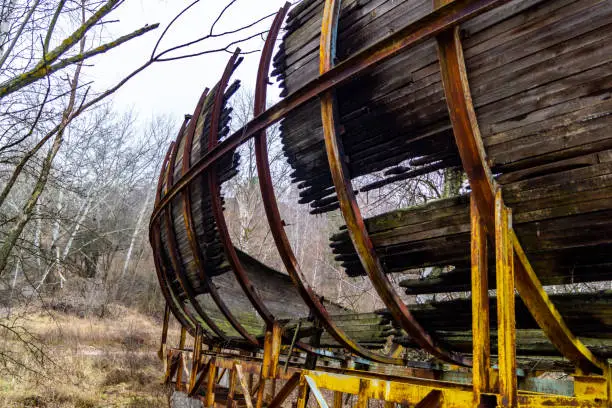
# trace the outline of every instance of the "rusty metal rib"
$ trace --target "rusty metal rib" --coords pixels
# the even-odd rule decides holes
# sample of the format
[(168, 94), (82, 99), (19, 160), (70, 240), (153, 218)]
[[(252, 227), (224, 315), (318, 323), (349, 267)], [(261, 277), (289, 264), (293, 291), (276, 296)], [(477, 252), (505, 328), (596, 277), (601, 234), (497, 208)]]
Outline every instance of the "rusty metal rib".
[(359, 52), (318, 77), (253, 119), (199, 159), (189, 170), (173, 187), (154, 209), (152, 220), (156, 219), (170, 200), (180, 192), (194, 179), (220, 158), (253, 136), (280, 120), (291, 111), (316, 97), (326, 91), (338, 86), (396, 55), (403, 50), (422, 42), (453, 26), (485, 12), (497, 6), (508, 2), (510, 0), (456, 0), (442, 7)]
[[(186, 294), (193, 307), (198, 314), (206, 323), (217, 336), (226, 341), (228, 340), (226, 335), (207, 314), (195, 298), (195, 294), (184, 272), (179, 258), (180, 256), (177, 249), (177, 244), (176, 233), (172, 217), (172, 202), (169, 202), (166, 208), (164, 219), (167, 231), (167, 246), (172, 266), (175, 271), (179, 282), (183, 290)], [(171, 154), (168, 165), (169, 169), (166, 179), (166, 185), (172, 187), (174, 177), (173, 177), (176, 158), (182, 137), (183, 138), (184, 132), (180, 133)]]
[[(151, 224), (149, 232), (149, 240), (152, 247), (156, 272), (162, 293), (171, 309), (176, 319), (180, 322), (183, 327), (190, 329), (190, 331), (195, 330), (195, 325), (188, 314), (172, 293), (165, 264), (161, 258), (161, 243), (160, 222), (155, 222)], [(166, 170), (170, 154), (174, 146), (173, 142), (167, 151), (161, 167), (161, 171), (156, 190), (155, 206), (161, 198), (163, 175)], [(186, 119), (182, 126), (185, 127)]]
[[(327, 155), (331, 173), (341, 210), (352, 242), (358, 254), (362, 264), (378, 294), (394, 318), (408, 334), (420, 347), (440, 360), (460, 365), (469, 365), (469, 363), (461, 354), (445, 350), (436, 345), (431, 337), (415, 319), (406, 305), (397, 294), (387, 277), (370, 238), (354, 194), (342, 142), (338, 134), (337, 109), (334, 90), (330, 90), (320, 94), (323, 130)], [(320, 55), (320, 75), (324, 74), (332, 68), (335, 55), (336, 36), (340, 5), (340, 0), (326, 0), (321, 32)]]
[[(267, 79), (267, 74), (273, 51), (275, 42), (290, 4), (286, 3), (278, 12), (272, 24), (265, 42), (260, 59), (257, 76), (254, 100), (254, 114), (258, 115), (261, 111), (265, 110)], [(219, 233), (224, 235), (226, 254), (238, 281), (249, 300), (256, 310), (266, 323), (269, 329), (271, 329), (276, 319), (259, 296), (244, 269), (238, 257), (226, 227), (224, 217), (222, 223), (222, 228), (219, 229)]]
[[(449, 113), (459, 153), (471, 187), (473, 197), (485, 224), (489, 239), (494, 240), (495, 223), (494, 216), (495, 195), (498, 188), (486, 160), (486, 156), (470, 92), (462, 46), (458, 26), (437, 37), (442, 80)], [(605, 371), (606, 364), (598, 359), (583, 343), (572, 334), (556, 308), (549, 298), (532, 268), (514, 232), (509, 226), (515, 252), (514, 261), (516, 272), (515, 284), (520, 296), (534, 318), (550, 340), (565, 357), (579, 366), (584, 373)]]
[[(310, 309), (314, 311), (327, 330), (337, 341), (348, 349), (363, 357), (389, 363), (401, 363), (401, 360), (390, 360), (369, 352), (350, 340), (346, 334), (335, 325), (314, 291), (306, 284), (284, 229), (274, 191), (269, 165), (266, 134), (264, 129), (254, 135), (256, 162), (262, 199), (272, 235), (282, 260), (296, 288)], [(254, 103), (254, 116), (260, 115), (266, 109), (266, 94), (268, 79), (268, 74), (274, 43), (290, 5), (288, 1), (280, 10), (272, 25), (261, 56), (257, 76)], [(274, 318), (260, 299), (253, 305), (257, 308), (261, 308), (264, 313), (260, 312), (269, 324), (273, 323)], [(295, 344), (303, 350), (316, 353), (317, 349), (298, 340)]]
[[(187, 237), (198, 273), (201, 280), (205, 284), (208, 289), (211, 285), (210, 280), (204, 270), (204, 258), (200, 248), (196, 240), (195, 226), (193, 220), (193, 213), (190, 199), (191, 191), (191, 185), (183, 193), (183, 215)], [(209, 90), (207, 87), (203, 92), (193, 114), (192, 119), (186, 131), (186, 137), (183, 149), (181, 176), (187, 171), (190, 165), (192, 147), (195, 133), (197, 126), (197, 122), (201, 114), (208, 96)]]
[[(220, 189), (217, 177), (217, 169), (214, 163), (208, 170), (208, 186), (216, 228), (226, 256), (241, 285), (240, 278), (246, 277), (246, 273), (243, 269), (231, 240), (223, 212), (223, 207), (221, 202)], [(227, 86), (240, 52), (238, 48), (228, 62), (221, 78), (218, 84), (211, 112), (209, 140), (208, 141), (208, 149), (213, 149), (218, 142), (219, 125), (219, 121), (224, 99), (224, 91)], [(210, 282), (210, 292), (213, 299), (229, 322), (246, 340), (255, 345), (260, 345), (259, 341), (251, 334), (242, 325), (231, 312), (219, 295), (214, 284)]]

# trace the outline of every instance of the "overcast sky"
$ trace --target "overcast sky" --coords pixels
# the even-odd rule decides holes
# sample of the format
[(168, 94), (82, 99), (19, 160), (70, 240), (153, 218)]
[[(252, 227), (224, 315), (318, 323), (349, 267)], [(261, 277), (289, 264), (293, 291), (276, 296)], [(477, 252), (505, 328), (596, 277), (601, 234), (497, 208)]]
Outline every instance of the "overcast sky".
[[(133, 109), (138, 115), (140, 120), (148, 120), (153, 116), (166, 114), (177, 117), (178, 122), (183, 114), (192, 112), (201, 92), (206, 86), (211, 87), (219, 79), (230, 54), (223, 52), (170, 62), (156, 63), (134, 78), (115, 94), (113, 102), (117, 110)], [(148, 59), (154, 45), (162, 31), (172, 18), (194, 0), (128, 0), (108, 18), (121, 20), (108, 26), (106, 35), (122, 35), (146, 24), (161, 23), (160, 28), (119, 47), (94, 61), (95, 66), (88, 70), (89, 79), (95, 80), (95, 88), (100, 90), (112, 85)], [(217, 0), (201, 0), (177, 21), (161, 45), (162, 49), (195, 39), (207, 33), (212, 22), (226, 2)], [(218, 30), (225, 31), (237, 28), (277, 10), (284, 4), (285, 0), (238, 0), (217, 25)], [(232, 78), (241, 80), (244, 87), (253, 88), (258, 64), (259, 52), (247, 56)], [(261, 49), (263, 41), (260, 37), (241, 46), (242, 50)], [(195, 46), (189, 49), (193, 52), (220, 46), (212, 40)], [(271, 17), (254, 28), (250, 33), (267, 30), (272, 22)], [(268, 90), (270, 96), (278, 95), (278, 89), (275, 83)]]

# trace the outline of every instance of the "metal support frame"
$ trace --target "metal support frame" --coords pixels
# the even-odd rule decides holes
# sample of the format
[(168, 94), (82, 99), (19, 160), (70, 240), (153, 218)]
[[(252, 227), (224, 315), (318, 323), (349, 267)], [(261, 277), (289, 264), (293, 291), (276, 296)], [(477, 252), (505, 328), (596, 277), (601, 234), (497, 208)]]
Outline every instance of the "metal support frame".
[[(480, 394), (469, 384), (406, 376), (398, 376), (341, 368), (319, 367), (315, 370), (302, 369), (292, 366), (288, 371), (278, 370), (268, 376), (267, 382), (285, 381), (284, 385), (268, 399), (267, 407), (279, 407), (298, 386), (299, 394), (295, 403), (297, 407), (305, 407), (311, 390), (320, 407), (328, 403), (323, 397), (322, 389), (329, 391), (333, 394), (332, 406), (342, 407), (342, 396), (357, 396), (357, 403), (353, 406), (366, 407), (370, 399), (382, 401), (387, 408), (399, 404), (407, 404), (418, 407), (473, 407), (510, 406), (500, 401), (492, 402), (490, 398), (475, 402), (475, 397)], [(215, 400), (214, 390), (218, 382), (216, 373), (220, 370), (229, 372), (230, 382), (228, 390), (227, 407), (235, 406), (236, 390), (239, 389), (243, 395), (247, 406), (256, 407), (252, 395), (264, 387), (261, 382), (254, 390), (250, 390), (247, 379), (247, 375), (264, 373), (265, 361), (249, 361), (235, 355), (224, 357), (217, 352), (209, 361), (205, 369), (200, 371), (196, 385), (190, 394), (200, 399), (208, 406), (220, 406), (219, 402)], [(571, 397), (538, 393), (530, 391), (518, 391), (515, 397), (515, 407), (538, 407), (542, 406), (600, 408), (609, 406), (609, 378), (604, 376), (575, 376), (575, 396)], [(174, 371), (170, 375), (170, 380), (176, 374), (179, 381), (177, 365), (190, 358), (193, 352), (183, 349), (169, 349), (168, 358), (175, 362)], [(496, 397), (498, 393), (486, 393), (488, 397)], [(204, 388), (204, 396), (196, 392)], [(176, 388), (181, 390), (181, 385), (177, 383)]]
[[(471, 195), (475, 201), (490, 241), (495, 238), (494, 233), (496, 229), (495, 210), (497, 206), (495, 195), (500, 194), (499, 203), (504, 209), (503, 200), (485, 160), (486, 156), (471, 97), (459, 31), (457, 26), (437, 36), (442, 80), (452, 126), (460, 156), (472, 190)], [(514, 284), (525, 304), (536, 321), (551, 341), (566, 358), (573, 362), (584, 372), (601, 373), (606, 366), (595, 356), (573, 335), (548, 297), (535, 273), (530, 266), (518, 239), (511, 226), (508, 226), (509, 244), (514, 252), (514, 259), (506, 261), (507, 264), (513, 263), (516, 270), (516, 277)]]
[(280, 120), (293, 110), (327, 91), (337, 87), (396, 55), (402, 51), (435, 36), (452, 27), (509, 1), (510, 0), (455, 0), (374, 44), (360, 51), (294, 92), (256, 117), (240, 128), (193, 164), (189, 170), (172, 188), (156, 206), (151, 217), (151, 223), (159, 217), (164, 208), (172, 198), (181, 192), (191, 182), (227, 153), (234, 150), (241, 144)]
[[(497, 396), (497, 404), (504, 406), (608, 406), (611, 399), (610, 367), (595, 356), (572, 334), (548, 297), (529, 262), (512, 227), (511, 210), (504, 205), (502, 195), (486, 162), (486, 156), (470, 94), (458, 24), (509, 0), (435, 0), (436, 11), (332, 67), (335, 24), (339, 8), (338, 0), (327, 0), (321, 36), (321, 75), (265, 111), (265, 86), (261, 85), (269, 67), (269, 49), (263, 54), (258, 75), (258, 98), (254, 119), (220, 143), (211, 137), (208, 151), (185, 171), (176, 183), (169, 182), (172, 157), (170, 151), (164, 162), (167, 192), (162, 196), (161, 178), (150, 226), (150, 239), (154, 247), (161, 247), (160, 221), (168, 212), (172, 199), (185, 190), (195, 178), (207, 172), (210, 179), (218, 160), (251, 137), (255, 136), (259, 176), (267, 214), (279, 252), (299, 292), (333, 337), (351, 352), (379, 362), (400, 364), (402, 360), (374, 354), (361, 348), (337, 329), (311, 288), (305, 284), (286, 236), (271, 185), (264, 130), (291, 111), (317, 96), (321, 97), (326, 146), (336, 189), (350, 234), (366, 270), (394, 316), (411, 335), (420, 339), (419, 344), (440, 358), (462, 364), (468, 363), (459, 356), (435, 348), (427, 334), (404, 313), (386, 278), (369, 240), (350, 185), (350, 179), (334, 123), (334, 88), (408, 48), (434, 36), (437, 40), (442, 80), (457, 146), (471, 186), (472, 240), (472, 306), (480, 319), (473, 318), (474, 357), (473, 385), (466, 385), (414, 378), (394, 378), (345, 370), (350, 375), (319, 371), (273, 370), (269, 378), (291, 380), (270, 402), (278, 405), (295, 386), (299, 386), (298, 406), (305, 406), (310, 382), (315, 388), (334, 391), (334, 406), (341, 405), (343, 393), (358, 395), (361, 406), (371, 398), (420, 406), (469, 406), (483, 403), (482, 396)], [(562, 354), (576, 364), (579, 370), (575, 378), (575, 397), (566, 397), (517, 391), (516, 378), (514, 292), (515, 288), (538, 324)], [(498, 311), (499, 390), (494, 390), (491, 377), (488, 312), (484, 306), (488, 304), (487, 281), (486, 237), (495, 244)], [(164, 268), (161, 255), (155, 257), (160, 283), (170, 308), (182, 325), (182, 348), (186, 329), (195, 330), (194, 321), (164, 282), (169, 271)], [(218, 366), (231, 369), (230, 378), (238, 379), (250, 407), (250, 394), (240, 364), (235, 362), (230, 367), (222, 359), (209, 362), (207, 403), (214, 404), (214, 377), (209, 372)], [(168, 350), (168, 373), (175, 369), (178, 387), (184, 366), (184, 351)], [(268, 323), (273, 317), (245, 289), (250, 300)], [(258, 392), (265, 389), (265, 379), (261, 379)], [(264, 353), (264, 366), (269, 358), (273, 352)], [(220, 86), (216, 98), (223, 92)], [(270, 372), (260, 367), (260, 373)]]
[[(251, 121), (222, 142), (213, 146), (196, 162), (182, 176), (156, 204), (151, 219), (150, 230), (154, 232), (157, 221), (174, 197), (184, 191), (193, 180), (210, 169), (220, 158), (231, 152), (242, 143), (253, 136), (262, 134), (265, 129), (283, 118), (287, 113), (314, 98), (344, 83), (355, 76), (392, 57), (403, 50), (419, 43), (435, 35), (452, 26), (484, 12), (509, 0), (456, 0), (363, 50), (327, 71), (319, 77), (272, 107), (262, 112)], [(373, 353), (354, 342), (332, 322), (325, 308), (312, 289), (304, 281), (289, 245), (275, 201), (273, 190), (268, 186), (265, 194), (262, 186), (262, 195), (266, 204), (266, 210), (274, 238), (282, 258), (295, 285), (308, 306), (313, 309), (332, 336), (351, 352), (373, 361), (390, 364), (404, 364), (403, 360)], [(307, 345), (297, 343), (302, 347)]]
[[(213, 286), (204, 269), (204, 257), (200, 247), (197, 241), (190, 198), (191, 194), (191, 185), (182, 192), (183, 217), (185, 225), (187, 239), (191, 249), (194, 263), (198, 271), (198, 275), (208, 290)], [(186, 131), (186, 138), (183, 144), (182, 162), (181, 175), (184, 175), (188, 169), (191, 162), (191, 155), (194, 137), (197, 126), (197, 122), (209, 97), (209, 90), (207, 87), (203, 92), (192, 116), (192, 118)], [(229, 340), (226, 334), (219, 329), (213, 322), (212, 330), (225, 341)], [(215, 288), (211, 291), (211, 296), (213, 291), (216, 293)], [(208, 324), (209, 318), (204, 321)]]
[[(335, 324), (314, 290), (307, 284), (293, 251), (285, 230), (276, 199), (269, 166), (265, 128), (254, 133), (256, 159), (260, 189), (266, 214), (272, 235), (284, 265), (288, 273), (301, 296), (310, 309), (332, 337), (347, 349), (356, 354), (374, 361), (393, 364), (401, 364), (402, 360), (375, 354), (363, 348), (351, 339)], [(268, 56), (265, 64), (260, 63), (255, 100), (255, 112), (256, 118), (265, 113), (265, 85), (267, 81), (267, 74), (270, 60)], [(314, 353), (313, 349), (301, 342), (297, 342), (298, 347)]]
[[(519, 401), (516, 374), (516, 355), (515, 288), (538, 324), (564, 357), (575, 363), (581, 373), (603, 373), (609, 379), (609, 367), (595, 356), (571, 332), (544, 290), (529, 262), (512, 227), (511, 210), (504, 205), (501, 188), (497, 186), (486, 160), (486, 155), (471, 97), (459, 31), (459, 27), (455, 26), (437, 37), (441, 74), (451, 122), (460, 156), (471, 186), (472, 230), (472, 262), (473, 314), (482, 312), (477, 308), (485, 298), (486, 286), (481, 287), (486, 271), (481, 251), (473, 251), (477, 247), (486, 251), (481, 234), (486, 233), (491, 241), (495, 242), (497, 294), (499, 383), (498, 404), (502, 406), (515, 407)], [(488, 346), (482, 340), (483, 329), (476, 324), (473, 328), (474, 352), (481, 359), (474, 371), (474, 387), (484, 390), (483, 375), (488, 368), (487, 363)]]

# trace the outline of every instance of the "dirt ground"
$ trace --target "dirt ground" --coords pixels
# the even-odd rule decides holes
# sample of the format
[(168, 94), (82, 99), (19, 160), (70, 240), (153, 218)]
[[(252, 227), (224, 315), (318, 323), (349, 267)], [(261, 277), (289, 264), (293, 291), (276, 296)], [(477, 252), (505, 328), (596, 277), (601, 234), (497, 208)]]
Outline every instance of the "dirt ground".
[[(25, 366), (10, 369), (0, 366), (0, 407), (90, 408), (97, 407), (168, 407), (168, 391), (161, 383), (163, 367), (157, 356), (162, 323), (121, 306), (113, 306), (105, 318), (83, 317), (73, 313), (39, 311), (35, 313), (27, 312), (19, 321), (19, 325), (40, 339), (43, 346), (40, 352), (30, 353), (23, 351), (22, 360), (26, 362)], [(2, 349), (23, 350), (24, 346), (1, 336)]]

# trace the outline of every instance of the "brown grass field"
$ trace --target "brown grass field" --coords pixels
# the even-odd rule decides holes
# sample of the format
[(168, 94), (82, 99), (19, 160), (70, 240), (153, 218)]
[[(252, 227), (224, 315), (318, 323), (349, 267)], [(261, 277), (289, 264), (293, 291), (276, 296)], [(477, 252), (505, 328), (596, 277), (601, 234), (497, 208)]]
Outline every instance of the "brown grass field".
[[(58, 312), (34, 312), (22, 313), (19, 324), (42, 341), (42, 352), (35, 355), (23, 351), (21, 358), (26, 364), (22, 367), (4, 370), (0, 366), (0, 407), (90, 408), (97, 407), (168, 407), (168, 391), (161, 383), (163, 366), (157, 357), (161, 327), (161, 323), (151, 318), (119, 306), (112, 306), (106, 318), (86, 317)], [(4, 350), (8, 348), (19, 353), (24, 346), (1, 336), (0, 341)]]

